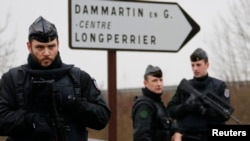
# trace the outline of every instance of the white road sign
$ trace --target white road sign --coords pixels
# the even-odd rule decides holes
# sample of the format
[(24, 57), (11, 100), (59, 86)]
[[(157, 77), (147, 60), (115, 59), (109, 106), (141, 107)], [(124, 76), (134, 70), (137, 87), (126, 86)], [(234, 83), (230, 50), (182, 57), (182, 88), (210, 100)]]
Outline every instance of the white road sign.
[(69, 0), (69, 46), (73, 49), (83, 49), (120, 50), (141, 51), (139, 50), (148, 51), (157, 51), (176, 52), (180, 50), (200, 29), (199, 25), (176, 3), (162, 2), (136, 1), (123, 1), (101, 0)]

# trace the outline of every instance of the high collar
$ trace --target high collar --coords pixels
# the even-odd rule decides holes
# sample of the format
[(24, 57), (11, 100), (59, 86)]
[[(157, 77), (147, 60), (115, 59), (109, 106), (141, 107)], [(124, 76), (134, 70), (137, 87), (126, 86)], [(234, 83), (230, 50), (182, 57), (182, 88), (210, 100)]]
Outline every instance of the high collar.
[(205, 75), (201, 77), (194, 77), (194, 80), (199, 81), (203, 81), (207, 79), (208, 78), (208, 74)]
[(34, 78), (32, 79), (43, 80), (47, 80), (51, 79), (58, 80), (68, 73), (69, 71), (74, 65), (69, 65), (62, 63), (59, 52), (54, 61), (51, 65), (47, 67), (43, 67), (35, 60), (34, 59), (31, 54), (29, 54), (28, 59), (28, 64), (21, 66)]
[(147, 88), (142, 88), (143, 95), (147, 96), (151, 98), (156, 101), (161, 101), (161, 97), (162, 93), (161, 94), (157, 94), (151, 91)]
[(209, 84), (210, 78), (208, 75), (208, 74), (202, 77), (196, 78), (193, 79), (191, 83), (192, 83), (193, 87), (199, 91), (202, 91), (206, 89), (208, 82)]

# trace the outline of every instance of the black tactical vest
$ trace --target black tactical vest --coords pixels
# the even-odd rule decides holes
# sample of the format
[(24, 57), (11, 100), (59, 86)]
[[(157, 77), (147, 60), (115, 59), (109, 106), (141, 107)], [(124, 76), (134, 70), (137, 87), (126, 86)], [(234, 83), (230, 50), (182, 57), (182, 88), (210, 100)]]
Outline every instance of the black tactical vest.
[[(28, 95), (31, 95), (32, 89), (32, 83), (33, 79), (22, 67), (18, 67), (11, 70), (12, 79), (14, 79), (16, 91), (16, 95), (17, 107), (20, 108), (25, 109), (29, 108), (28, 100)], [(69, 70), (68, 75), (65, 75), (61, 78), (55, 81), (54, 90), (56, 92), (58, 92), (67, 95), (81, 96), (80, 89), (80, 74), (81, 72), (79, 68), (75, 67), (74, 67)]]
[[(151, 134), (152, 136), (152, 140), (159, 141), (164, 141), (162, 140), (169, 141), (170, 139), (170, 134), (171, 130), (172, 120), (168, 114), (166, 110), (163, 106), (162, 103), (158, 103), (156, 102), (152, 99), (146, 96), (140, 96), (135, 98), (134, 108), (133, 109), (135, 110), (137, 106), (138, 106), (143, 103), (148, 105), (153, 109), (153, 113), (154, 113), (153, 119), (151, 127), (152, 127)], [(134, 111), (132, 111), (132, 115), (134, 115)]]

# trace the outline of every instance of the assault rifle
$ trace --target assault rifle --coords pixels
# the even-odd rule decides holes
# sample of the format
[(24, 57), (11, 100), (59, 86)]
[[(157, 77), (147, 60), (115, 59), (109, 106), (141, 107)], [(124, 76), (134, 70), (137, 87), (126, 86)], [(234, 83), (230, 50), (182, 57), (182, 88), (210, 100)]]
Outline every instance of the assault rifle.
[(207, 105), (212, 108), (216, 111), (222, 115), (227, 118), (232, 118), (237, 124), (241, 124), (241, 122), (233, 116), (232, 115), (232, 114), (234, 110), (232, 106), (227, 103), (218, 96), (214, 94), (211, 92), (207, 92), (203, 94), (198, 91), (192, 87), (188, 81), (184, 78), (179, 85), (179, 88), (184, 91), (190, 94), (190, 97), (186, 100), (189, 100), (196, 99), (200, 101), (200, 103)]
[(55, 127), (56, 133), (56, 141), (67, 141), (68, 137), (67, 134), (68, 136), (69, 127), (66, 125), (64, 120), (60, 115), (57, 110), (56, 102), (55, 101), (54, 84), (54, 80), (44, 80), (40, 81), (33, 81), (33, 84), (37, 86), (42, 86), (40, 87), (45, 88), (47, 89), (49, 94), (51, 94), (52, 102), (52, 120)]

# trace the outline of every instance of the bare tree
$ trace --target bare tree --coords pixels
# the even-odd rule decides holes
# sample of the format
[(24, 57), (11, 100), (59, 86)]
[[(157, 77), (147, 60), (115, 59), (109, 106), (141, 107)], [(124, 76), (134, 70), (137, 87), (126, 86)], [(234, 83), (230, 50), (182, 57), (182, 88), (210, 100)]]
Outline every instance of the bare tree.
[(250, 26), (250, 22), (249, 18), (250, 14), (250, 0), (233, 0), (235, 1), (230, 1), (227, 14), (223, 13), (224, 15), (219, 16), (218, 21), (214, 23), (213, 33), (214, 37), (209, 37), (205, 42), (209, 49), (210, 55), (211, 55), (210, 59), (213, 64), (211, 68), (216, 75), (227, 82), (230, 90), (231, 102), (235, 110), (233, 114), (243, 123), (249, 123), (249, 117), (246, 108), (250, 106), (249, 102), (250, 68), (250, 31), (249, 33)]
[(250, 11), (249, 7), (250, 5), (250, 0), (242, 0), (238, 1), (234, 1), (233, 3), (229, 3), (229, 15), (223, 15), (219, 16), (218, 21), (214, 25), (214, 37), (212, 37), (206, 42), (209, 47), (212, 55), (215, 55), (210, 59), (213, 59), (213, 69), (216, 75), (228, 82), (237, 82), (241, 81), (245, 82), (250, 80), (250, 62), (249, 64), (250, 56), (250, 33), (248, 29), (250, 29), (250, 19), (249, 21)]
[(11, 67), (12, 65), (13, 60), (12, 60), (14, 56), (14, 47), (16, 40), (16, 36), (11, 36), (10, 38), (6, 37), (5, 36), (8, 31), (7, 29), (12, 28), (14, 28), (9, 26), (12, 25), (8, 23), (10, 23), (10, 18), (11, 16), (9, 12), (8, 12), (6, 17), (5, 20), (4, 24), (1, 26), (0, 27), (0, 63), (0, 75), (5, 71)]

